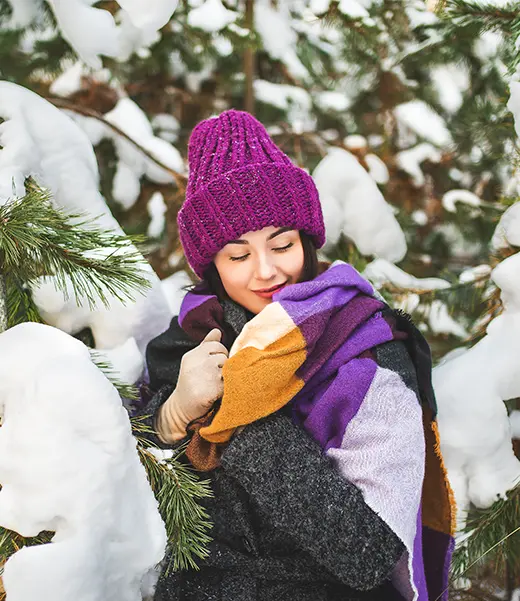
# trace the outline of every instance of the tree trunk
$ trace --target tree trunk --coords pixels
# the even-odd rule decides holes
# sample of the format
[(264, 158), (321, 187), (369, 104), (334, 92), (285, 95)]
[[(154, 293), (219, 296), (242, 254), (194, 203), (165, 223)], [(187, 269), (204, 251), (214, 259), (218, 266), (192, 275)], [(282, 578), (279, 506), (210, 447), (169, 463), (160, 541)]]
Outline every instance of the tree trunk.
[(254, 0), (245, 0), (245, 25), (251, 33), (249, 43), (245, 50), (244, 55), (245, 90), (245, 97), (244, 106), (245, 110), (254, 115), (255, 106), (253, 85), (255, 72), (255, 53), (252, 44), (252, 34), (254, 27)]

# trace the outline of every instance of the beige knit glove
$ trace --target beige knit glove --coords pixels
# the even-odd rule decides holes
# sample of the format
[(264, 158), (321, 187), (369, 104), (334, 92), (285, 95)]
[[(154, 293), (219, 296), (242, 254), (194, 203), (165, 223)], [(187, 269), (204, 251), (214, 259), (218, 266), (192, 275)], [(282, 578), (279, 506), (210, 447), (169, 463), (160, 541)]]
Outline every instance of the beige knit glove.
[(213, 328), (198, 346), (185, 354), (182, 358), (177, 386), (165, 403), (160, 408), (156, 424), (157, 433), (164, 443), (169, 444), (180, 440), (186, 436), (186, 427), (192, 421), (207, 413), (216, 400), (222, 397), (224, 386), (222, 374), (222, 368), (228, 357), (228, 352), (226, 348), (221, 342), (221, 331)]

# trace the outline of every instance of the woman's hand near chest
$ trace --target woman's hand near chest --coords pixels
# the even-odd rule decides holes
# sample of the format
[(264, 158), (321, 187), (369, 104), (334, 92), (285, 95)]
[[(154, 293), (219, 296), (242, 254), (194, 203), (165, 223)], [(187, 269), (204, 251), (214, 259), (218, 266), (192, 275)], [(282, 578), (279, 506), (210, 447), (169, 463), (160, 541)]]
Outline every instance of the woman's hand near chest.
[(184, 355), (181, 361), (180, 372), (176, 388), (160, 409), (156, 426), (159, 437), (166, 443), (171, 443), (182, 439), (186, 434), (186, 427), (190, 422), (206, 413), (217, 399), (223, 395), (223, 385), (222, 368), (228, 357), (228, 352), (226, 348), (221, 342), (221, 332), (217, 329), (212, 329), (199, 345)]

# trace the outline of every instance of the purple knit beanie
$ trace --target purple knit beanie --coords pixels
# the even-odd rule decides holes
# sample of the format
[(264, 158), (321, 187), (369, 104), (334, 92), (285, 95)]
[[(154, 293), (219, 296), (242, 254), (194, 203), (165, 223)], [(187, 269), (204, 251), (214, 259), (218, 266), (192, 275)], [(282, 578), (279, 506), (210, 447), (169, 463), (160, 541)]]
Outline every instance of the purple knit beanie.
[(256, 231), (268, 226), (285, 227), (301, 230), (312, 236), (318, 249), (325, 243), (325, 231), (322, 212), (317, 189), (311, 176), (295, 165), (272, 141), (263, 125), (247, 112), (228, 110), (216, 117), (204, 120), (195, 127), (189, 140), (188, 151), (189, 174), (185, 200), (178, 214), (179, 235), (188, 262), (196, 274), (201, 278), (217, 253), (229, 242), (250, 231)]

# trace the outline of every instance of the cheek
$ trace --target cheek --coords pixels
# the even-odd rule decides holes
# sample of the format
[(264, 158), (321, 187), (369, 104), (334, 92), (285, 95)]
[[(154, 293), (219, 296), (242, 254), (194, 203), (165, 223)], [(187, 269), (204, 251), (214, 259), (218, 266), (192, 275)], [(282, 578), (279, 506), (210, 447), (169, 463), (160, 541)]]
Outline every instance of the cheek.
[(291, 253), (287, 253), (286, 257), (284, 257), (284, 271), (292, 276), (295, 280), (299, 279), (304, 267), (304, 251), (301, 245), (297, 248), (293, 250), (295, 251)]
[(237, 264), (225, 270), (225, 272), (220, 274), (223, 286), (229, 295), (233, 297), (233, 293), (239, 293), (247, 287), (250, 278), (248, 270), (244, 269), (244, 265), (239, 265)]

